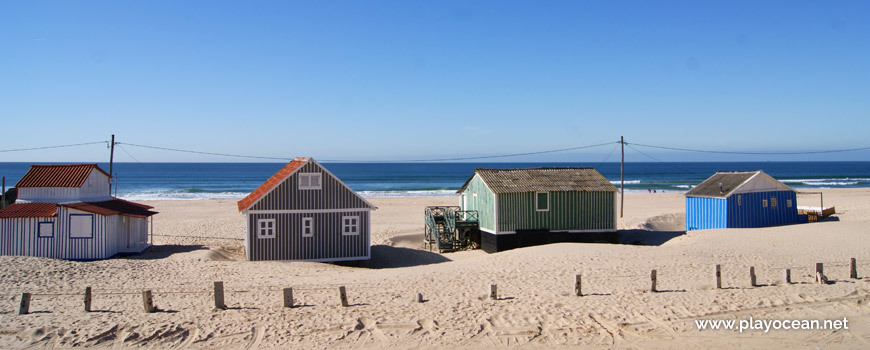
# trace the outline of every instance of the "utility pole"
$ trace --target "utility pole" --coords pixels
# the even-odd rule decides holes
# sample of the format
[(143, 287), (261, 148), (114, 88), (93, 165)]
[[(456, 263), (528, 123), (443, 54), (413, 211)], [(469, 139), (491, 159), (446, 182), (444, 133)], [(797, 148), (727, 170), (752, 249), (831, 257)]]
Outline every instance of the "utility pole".
[(621, 146), (621, 166), (620, 173), (621, 179), (620, 202), (620, 218), (624, 217), (623, 216), (624, 208), (624, 147), (625, 143), (624, 140), (624, 136), (621, 136), (620, 142)]
[(0, 194), (0, 204), (0, 209), (5, 208), (6, 204), (6, 191), (5, 180), (6, 180), (5, 176), (3, 177), (2, 178), (2, 194)]
[[(113, 172), (113, 160), (115, 141), (115, 136), (113, 133), (111, 136), (110, 154), (109, 171), (110, 178), (112, 176)], [(110, 179), (109, 195), (111, 196), (112, 194), (112, 190), (111, 185), (113, 181)]]

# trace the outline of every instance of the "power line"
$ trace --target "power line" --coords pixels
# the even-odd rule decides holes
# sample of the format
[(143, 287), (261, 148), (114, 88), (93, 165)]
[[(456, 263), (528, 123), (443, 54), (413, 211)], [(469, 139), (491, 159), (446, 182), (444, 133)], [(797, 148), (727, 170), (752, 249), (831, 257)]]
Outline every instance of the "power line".
[[(445, 158), (426, 159), (398, 160), (392, 162), (431, 162), (454, 161), (499, 158), (562, 152), (603, 146), (613, 144), (614, 142), (607, 143), (549, 150), (508, 154), (467, 157)], [(272, 157), (221, 153), (199, 151), (173, 148), (137, 144), (116, 142), (122, 144), (138, 147), (171, 151), (189, 153), (210, 155), (232, 157), (259, 159), (282, 160), (292, 160), (293, 158)], [(358, 162), (384, 162), (382, 161), (350, 160), (340, 160), (324, 159), (320, 161), (333, 162), (351, 161)]]
[(138, 163), (142, 163), (139, 160), (130, 153), (121, 145), (117, 143), (116, 143), (122, 151), (132, 158), (132, 159)]
[(94, 141), (96, 142), (91, 142), (74, 144), (47, 146), (27, 148), (13, 149), (0, 150), (0, 152), (6, 152), (25, 151), (36, 150), (49, 149), (58, 148), (71, 147), (88, 145), (104, 143), (105, 145), (109, 143), (106, 141)]
[(138, 144), (126, 143), (117, 142), (117, 144), (122, 144), (137, 147), (171, 151), (188, 153), (210, 155), (230, 157), (245, 158), (259, 159), (282, 160), (291, 160), (294, 158), (273, 157), (248, 155), (232, 154), (209, 152), (190, 150), (172, 148), (155, 146), (143, 145)]
[(626, 143), (627, 146), (633, 150), (647, 157), (681, 171), (696, 175), (703, 175), (692, 171), (679, 167), (667, 162), (665, 162), (657, 158), (643, 152), (635, 148), (630, 144)]
[(639, 144), (633, 143), (632, 145), (643, 147), (670, 150), (692, 152), (706, 153), (729, 154), (752, 155), (798, 155), (815, 154), (836, 153), (866, 150), (870, 150), (870, 147), (865, 147), (846, 149), (811, 151), (775, 152), (754, 152), (732, 151), (706, 150), (693, 149), (663, 146)]

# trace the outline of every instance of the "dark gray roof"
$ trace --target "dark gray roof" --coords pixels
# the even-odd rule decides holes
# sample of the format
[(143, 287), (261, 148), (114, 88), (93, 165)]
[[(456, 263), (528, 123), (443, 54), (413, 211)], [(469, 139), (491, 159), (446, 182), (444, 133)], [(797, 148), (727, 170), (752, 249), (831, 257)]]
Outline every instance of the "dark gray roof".
[(686, 193), (686, 196), (705, 197), (728, 197), (732, 191), (761, 171), (751, 171), (749, 172), (718, 172)]
[[(475, 174), (479, 174), (490, 190), (496, 193), (514, 193), (538, 191), (599, 191), (616, 192), (617, 188), (593, 168), (568, 167), (562, 168), (554, 168), (511, 169), (476, 169)], [(471, 176), (458, 192), (463, 191), (474, 176)]]

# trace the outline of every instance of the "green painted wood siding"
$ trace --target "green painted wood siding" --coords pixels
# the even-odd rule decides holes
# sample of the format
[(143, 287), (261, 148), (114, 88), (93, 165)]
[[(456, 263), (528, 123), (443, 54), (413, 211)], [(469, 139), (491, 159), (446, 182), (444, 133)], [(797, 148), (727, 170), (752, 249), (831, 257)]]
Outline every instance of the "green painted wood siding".
[[(478, 175), (475, 175), (468, 185), (463, 193), (467, 198), (464, 202), (460, 196), (460, 207), (464, 210), (478, 210), (479, 216), (479, 228), (494, 231), (495, 227), (494, 222), (495, 222), (494, 197), (493, 193), (489, 190)], [(477, 200), (477, 209), (474, 208), (474, 201), (473, 194), (478, 193)]]
[(614, 212), (615, 196), (614, 192), (581, 192), (550, 192), (549, 199), (549, 211), (536, 211), (536, 193), (531, 192), (521, 193), (503, 193), (498, 195), (499, 205), (499, 232), (533, 229), (547, 229), (553, 231), (580, 230), (615, 230), (616, 226)]

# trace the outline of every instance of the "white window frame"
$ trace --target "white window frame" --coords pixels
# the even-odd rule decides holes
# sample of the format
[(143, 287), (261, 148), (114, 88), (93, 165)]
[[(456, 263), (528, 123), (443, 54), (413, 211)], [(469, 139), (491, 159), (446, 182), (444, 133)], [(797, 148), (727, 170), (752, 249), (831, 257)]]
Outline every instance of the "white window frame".
[(312, 217), (303, 217), (301, 222), (302, 226), (300, 227), (302, 227), (301, 231), (302, 237), (313, 237), (314, 233), (314, 218)]
[[(539, 192), (535, 192), (535, 211), (540, 212), (548, 212), (550, 209), (550, 196), (549, 192), (543, 191), (537, 191)], [(540, 197), (538, 196), (541, 194), (546, 194), (546, 208), (544, 209), (540, 209), (539, 202)]]
[[(70, 214), (69, 223), (70, 221), (69, 230), (69, 234), (71, 239), (89, 239), (93, 238), (94, 224), (94, 214)], [(85, 227), (84, 222), (79, 222), (79, 220), (73, 220), (76, 218), (85, 219), (86, 217), (90, 227)]]
[(300, 190), (318, 190), (322, 189), (322, 173), (318, 173), (299, 173), (298, 177), (299, 181), (298, 186)]
[(768, 206), (768, 201), (767, 199), (763, 199), (762, 202), (762, 206), (763, 208), (767, 208)]
[[(256, 219), (256, 231), (258, 239), (271, 239), (275, 238), (276, 232), (276, 220), (273, 218), (265, 218), (261, 219)], [(265, 223), (268, 227), (264, 227)]]
[[(342, 236), (355, 236), (359, 235), (360, 220), (360, 216), (342, 216)], [(348, 220), (355, 220), (352, 222), (348, 224)]]
[(54, 222), (48, 221), (50, 222), (39, 222), (38, 225), (38, 231), (37, 233), (39, 238), (50, 238), (54, 237)]
[(786, 204), (787, 208), (791, 208), (793, 204), (792, 200), (791, 199), (787, 199)]

